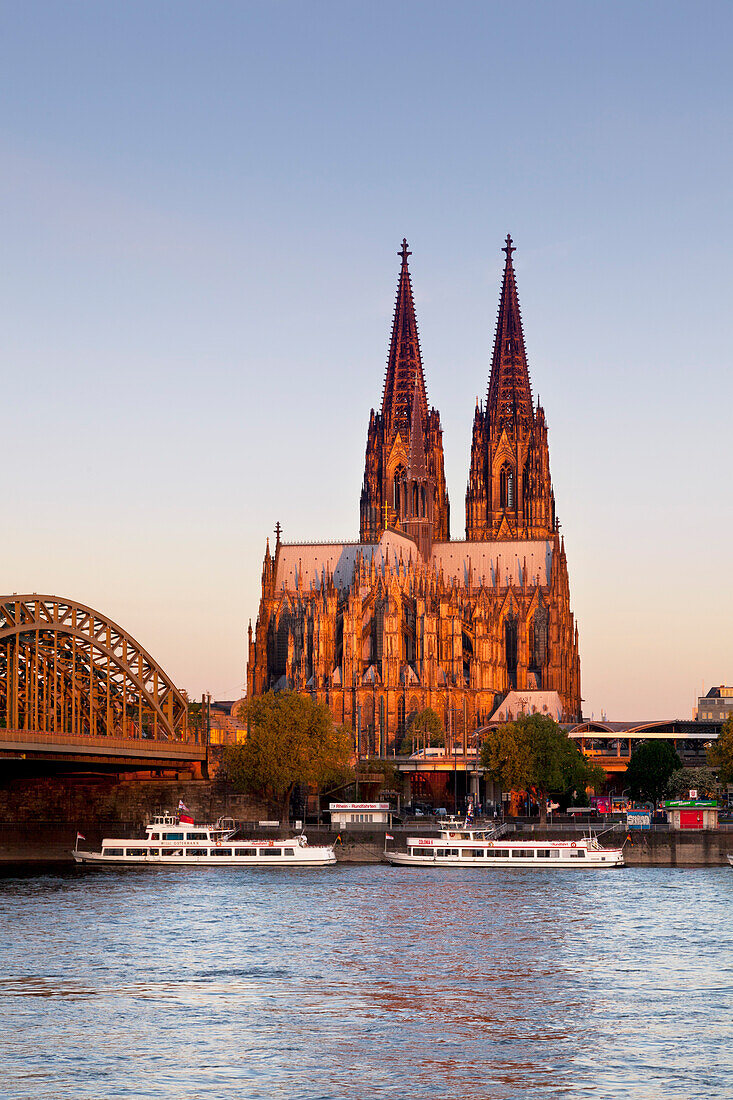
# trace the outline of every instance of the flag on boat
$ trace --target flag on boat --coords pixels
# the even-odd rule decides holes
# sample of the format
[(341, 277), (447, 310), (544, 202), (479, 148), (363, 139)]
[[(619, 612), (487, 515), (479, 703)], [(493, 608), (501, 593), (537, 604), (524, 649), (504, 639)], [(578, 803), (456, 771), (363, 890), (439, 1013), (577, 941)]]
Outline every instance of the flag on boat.
[(183, 802), (182, 800), (179, 800), (178, 806), (178, 810), (182, 810), (186, 812), (189, 812), (187, 807)]
[(179, 814), (179, 823), (193, 825), (194, 821), (193, 817), (188, 814)]
[(79, 839), (83, 840), (87, 840), (85, 836), (78, 832), (77, 833), (76, 838), (78, 842)]
[(394, 840), (394, 836), (392, 834), (386, 833), (385, 834), (385, 840)]

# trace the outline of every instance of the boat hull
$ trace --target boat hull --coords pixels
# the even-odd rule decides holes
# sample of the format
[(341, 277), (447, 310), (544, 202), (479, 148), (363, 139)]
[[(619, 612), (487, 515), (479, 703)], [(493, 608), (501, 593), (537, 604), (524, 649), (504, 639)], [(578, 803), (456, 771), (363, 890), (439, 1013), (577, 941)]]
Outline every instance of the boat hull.
[(548, 870), (567, 869), (578, 870), (603, 869), (617, 869), (625, 866), (622, 850), (609, 849), (604, 852), (587, 853), (585, 858), (580, 859), (575, 857), (561, 855), (552, 859), (527, 858), (514, 856), (508, 857), (495, 857), (488, 859), (470, 859), (458, 857), (443, 857), (427, 855), (414, 856), (408, 853), (398, 852), (385, 852), (384, 857), (390, 864), (398, 866), (427, 867), (449, 867), (484, 871), (499, 868), (508, 868), (524, 870)]
[(193, 857), (179, 856), (110, 856), (99, 853), (77, 850), (72, 852), (75, 862), (79, 864), (98, 867), (121, 866), (150, 867), (161, 867), (180, 866), (205, 868), (228, 867), (244, 868), (269, 867), (308, 867), (334, 865), (337, 861), (334, 852), (329, 848), (315, 848), (309, 849), (298, 849), (294, 857), (270, 856), (265, 854), (254, 857), (244, 857), (228, 856), (222, 857), (198, 856)]

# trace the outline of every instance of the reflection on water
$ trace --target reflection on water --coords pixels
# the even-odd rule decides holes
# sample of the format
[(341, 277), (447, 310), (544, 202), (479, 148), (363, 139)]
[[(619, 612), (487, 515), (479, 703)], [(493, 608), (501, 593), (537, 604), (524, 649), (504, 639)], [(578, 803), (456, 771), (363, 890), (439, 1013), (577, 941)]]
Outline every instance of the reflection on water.
[(131, 1097), (262, 1098), (400, 1098), (501, 1100), (518, 1097), (709, 1098), (730, 1096), (727, 1067), (733, 986), (728, 972), (733, 926), (729, 918), (733, 873), (728, 869), (522, 872), (341, 866), (307, 871), (85, 870), (1, 878), (0, 1066), (9, 1083), (2, 1096), (70, 1098)]

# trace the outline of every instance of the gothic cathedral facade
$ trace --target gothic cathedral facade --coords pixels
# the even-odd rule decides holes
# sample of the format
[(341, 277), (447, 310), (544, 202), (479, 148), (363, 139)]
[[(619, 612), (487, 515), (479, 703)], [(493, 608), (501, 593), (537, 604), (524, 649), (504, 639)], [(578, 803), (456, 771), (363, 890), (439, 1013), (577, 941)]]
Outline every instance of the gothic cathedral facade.
[(486, 403), (476, 405), (466, 500), (466, 539), (452, 541), (439, 412), (428, 405), (409, 268), (407, 241), (402, 242), (401, 265), (381, 409), (370, 413), (360, 511), (360, 541), (351, 543), (291, 544), (280, 540), (278, 524), (274, 554), (267, 543), (262, 574), (262, 592), (254, 636), (250, 623), (247, 694), (286, 689), (308, 693), (328, 704), (335, 720), (358, 731), (360, 753), (386, 754), (398, 750), (412, 716), (430, 706), (454, 736), (466, 738), (490, 720), (511, 693), (523, 693), (529, 709), (548, 710), (547, 699), (557, 700), (556, 716), (572, 721), (581, 719), (579, 636), (570, 607), (567, 559), (555, 512), (544, 410), (533, 401), (512, 255), (515, 250), (509, 236)]

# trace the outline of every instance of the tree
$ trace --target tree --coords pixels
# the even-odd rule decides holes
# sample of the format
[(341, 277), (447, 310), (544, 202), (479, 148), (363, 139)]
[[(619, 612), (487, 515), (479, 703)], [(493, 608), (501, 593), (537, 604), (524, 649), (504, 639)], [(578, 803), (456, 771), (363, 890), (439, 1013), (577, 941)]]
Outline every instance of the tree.
[(673, 772), (667, 783), (666, 794), (671, 798), (686, 797), (691, 789), (697, 789), (703, 797), (714, 797), (717, 786), (715, 771), (709, 767), (684, 767)]
[(673, 773), (683, 767), (680, 757), (669, 742), (657, 739), (642, 742), (631, 755), (624, 779), (626, 787), (633, 800), (649, 800), (655, 803), (663, 797), (668, 782)]
[(346, 778), (353, 749), (350, 738), (342, 728), (335, 727), (328, 707), (312, 700), (309, 696), (288, 692), (269, 692), (264, 695), (245, 700), (237, 707), (237, 716), (247, 722), (248, 732), (244, 742), (225, 748), (222, 765), (226, 776), (236, 790), (246, 791), (280, 805), (282, 819), (287, 818), (291, 795), (297, 784), (320, 786)]
[(534, 790), (539, 798), (541, 821), (545, 825), (547, 816), (547, 797), (550, 792), (562, 792), (572, 787), (584, 789), (588, 785), (596, 787), (601, 785), (606, 778), (603, 769), (586, 761), (577, 747), (551, 716), (535, 714), (504, 724), (489, 732), (482, 745), (481, 762), (487, 773), (507, 790)]
[(436, 746), (445, 746), (445, 734), (442, 723), (438, 715), (433, 709), (428, 707), (416, 714), (410, 723), (409, 728), (401, 744), (401, 753), (414, 753), (419, 747)]
[(724, 722), (718, 737), (708, 748), (707, 756), (709, 765), (717, 771), (719, 782), (724, 786), (733, 782), (733, 714)]

